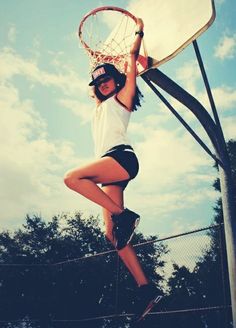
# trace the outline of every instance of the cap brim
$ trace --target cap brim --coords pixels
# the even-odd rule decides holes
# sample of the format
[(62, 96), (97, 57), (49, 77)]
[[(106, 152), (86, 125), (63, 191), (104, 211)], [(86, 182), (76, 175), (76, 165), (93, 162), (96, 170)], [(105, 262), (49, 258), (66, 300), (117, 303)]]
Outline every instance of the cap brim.
[(92, 86), (95, 84), (95, 81), (92, 81), (87, 85)]
[(92, 80), (89, 84), (89, 86), (93, 86), (94, 85), (102, 78), (109, 75), (110, 74), (104, 73), (106, 74), (103, 74), (99, 76), (94, 80)]

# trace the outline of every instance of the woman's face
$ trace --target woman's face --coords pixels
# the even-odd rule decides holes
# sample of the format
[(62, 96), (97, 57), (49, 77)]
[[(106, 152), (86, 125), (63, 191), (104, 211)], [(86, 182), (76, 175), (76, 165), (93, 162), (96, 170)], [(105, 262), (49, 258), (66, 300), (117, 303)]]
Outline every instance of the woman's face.
[(113, 93), (116, 89), (116, 85), (114, 80), (113, 77), (109, 76), (107, 76), (102, 78), (97, 82), (97, 86), (102, 95), (107, 96)]

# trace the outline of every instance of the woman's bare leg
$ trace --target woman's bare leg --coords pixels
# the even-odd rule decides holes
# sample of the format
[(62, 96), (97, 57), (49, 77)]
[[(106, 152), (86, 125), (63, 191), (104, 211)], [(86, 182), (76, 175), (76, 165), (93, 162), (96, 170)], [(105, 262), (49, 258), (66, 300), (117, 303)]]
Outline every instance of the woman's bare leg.
[(122, 260), (133, 276), (136, 281), (139, 287), (143, 285), (148, 284), (148, 280), (145, 275), (143, 271), (139, 261), (135, 252), (132, 246), (128, 244), (128, 245), (118, 252), (119, 255)]
[[(136, 281), (139, 286), (149, 283), (143, 271), (139, 261), (135, 252), (131, 245), (128, 245), (118, 252), (118, 254)], [(123, 208), (123, 191), (121, 187), (113, 185), (103, 187), (103, 191), (116, 203)], [(113, 223), (111, 217), (111, 213), (107, 209), (103, 209), (103, 214), (105, 223), (106, 231), (106, 236), (112, 243), (113, 241), (112, 231)]]
[[(124, 207), (123, 204), (123, 190), (118, 186), (110, 185), (112, 186), (107, 186), (102, 189), (97, 186), (97, 183), (108, 183), (125, 180), (129, 178), (127, 171), (118, 164), (113, 158), (105, 157), (95, 162), (83, 167), (71, 171), (67, 173), (64, 180), (66, 185), (71, 189), (79, 193), (88, 199), (103, 207), (105, 224), (106, 226), (106, 237), (112, 242), (113, 239), (112, 232), (113, 223), (111, 219), (111, 214), (118, 214), (122, 212)], [(119, 255), (135, 279), (138, 285), (142, 285), (148, 282), (138, 260), (132, 246), (128, 245), (118, 252)]]
[(123, 210), (123, 206), (124, 205), (120, 206), (105, 193), (104, 193), (102, 189), (97, 186), (98, 183), (107, 183), (129, 179), (129, 175), (125, 169), (117, 162), (113, 158), (109, 157), (104, 157), (95, 162), (80, 168), (69, 171), (66, 175), (64, 179), (65, 184), (71, 189), (79, 193), (88, 199), (101, 206), (106, 209), (113, 214), (120, 214)]

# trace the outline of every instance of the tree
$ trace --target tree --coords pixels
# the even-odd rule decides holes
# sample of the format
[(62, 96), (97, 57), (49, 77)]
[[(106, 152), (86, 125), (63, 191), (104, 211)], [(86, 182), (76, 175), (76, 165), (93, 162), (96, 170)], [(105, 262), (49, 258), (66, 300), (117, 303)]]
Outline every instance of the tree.
[[(120, 262), (118, 308), (117, 304), (116, 288), (117, 280), (117, 254), (106, 241), (100, 228), (98, 217), (92, 217), (84, 218), (82, 213), (78, 212), (73, 216), (66, 215), (53, 217), (51, 221), (46, 222), (39, 216), (26, 216), (26, 222), (22, 228), (13, 232), (5, 231), (0, 234), (0, 265), (1, 275), (0, 292), (1, 296), (0, 317), (3, 321), (8, 319), (15, 320), (24, 318), (39, 319), (34, 324), (35, 328), (38, 324), (42, 327), (50, 327), (50, 322), (57, 319), (64, 320), (75, 320), (92, 317), (111, 314), (129, 309), (133, 292), (134, 284), (130, 275)], [(138, 249), (138, 255), (151, 278), (158, 284), (164, 278), (157, 274), (155, 269), (156, 265), (165, 265), (160, 257), (168, 251), (162, 243), (155, 244), (150, 242), (144, 249)], [(134, 243), (151, 240), (155, 237), (146, 238), (140, 233), (134, 237)], [(112, 327), (110, 322), (100, 321), (97, 327)], [(91, 322), (84, 322), (83, 327), (91, 327)], [(104, 256), (95, 256), (99, 252), (104, 252)], [(67, 323), (67, 328), (71, 324)]]
[[(223, 328), (231, 327), (231, 317), (228, 313), (227, 308), (230, 304), (229, 286), (227, 264), (227, 260), (225, 242), (225, 237), (223, 227), (223, 214), (221, 197), (216, 202), (214, 209), (215, 213), (212, 224), (216, 227), (208, 230), (207, 234), (210, 240), (210, 245), (203, 252), (196, 262), (195, 269), (191, 272), (185, 267), (180, 267), (174, 264), (174, 270), (172, 276), (169, 281), (170, 293), (170, 300), (177, 303), (181, 302), (182, 308), (205, 308), (210, 307), (225, 306), (225, 309), (212, 312), (204, 312), (200, 315), (193, 317), (184, 316), (180, 317), (178, 324), (175, 323), (175, 328), (189, 326), (203, 328), (207, 327), (212, 328)], [(236, 141), (230, 140), (227, 144), (230, 159), (235, 189), (236, 187)], [(213, 187), (220, 192), (220, 182), (218, 177), (214, 182)], [(187, 304), (183, 304), (185, 299)]]

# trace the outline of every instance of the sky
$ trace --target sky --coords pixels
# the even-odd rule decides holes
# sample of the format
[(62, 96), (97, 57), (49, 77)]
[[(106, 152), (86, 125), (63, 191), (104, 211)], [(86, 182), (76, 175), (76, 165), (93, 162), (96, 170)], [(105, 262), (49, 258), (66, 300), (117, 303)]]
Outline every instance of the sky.
[[(88, 85), (89, 79), (89, 65), (87, 56), (81, 47), (77, 35), (78, 26), (83, 16), (89, 11), (99, 6), (110, 5), (122, 7), (143, 17), (145, 26), (146, 48), (151, 50), (153, 56), (159, 52), (154, 36), (165, 31), (165, 39), (171, 35), (170, 25), (163, 20), (160, 29), (154, 12), (161, 11), (161, 6), (157, 7), (159, 2), (152, 0), (145, 0), (145, 9), (142, 0), (116, 1), (41, 0), (37, 2), (29, 0), (0, 0), (0, 140), (1, 144), (0, 161), (0, 196), (1, 200), (0, 215), (0, 230), (14, 230), (24, 223), (26, 215), (40, 215), (46, 220), (50, 220), (54, 215), (82, 211), (86, 215), (101, 215), (101, 208), (70, 190), (64, 185), (63, 178), (66, 171), (85, 164), (93, 160), (93, 145), (91, 133), (90, 120), (94, 104), (89, 95)], [(138, 84), (144, 95), (144, 101), (141, 109), (132, 114), (129, 130), (129, 136), (139, 158), (140, 164), (140, 172), (137, 178), (128, 185), (125, 194), (126, 207), (133, 209), (141, 215), (140, 231), (147, 235), (154, 234), (162, 237), (207, 226), (212, 223), (214, 213), (213, 208), (218, 195), (211, 186), (218, 175), (212, 160), (165, 107), (139, 76)], [(236, 87), (235, 73), (236, 61), (236, 3), (232, 0), (215, 0), (216, 18), (212, 26), (197, 39), (226, 139), (236, 139), (235, 123)], [(192, 45), (191, 44), (174, 58), (160, 66), (159, 69), (197, 98), (211, 114), (201, 76)], [(189, 111), (174, 100), (168, 97), (171, 103), (211, 149), (213, 149), (205, 133), (195, 117)], [(186, 31), (190, 28), (186, 22)]]

